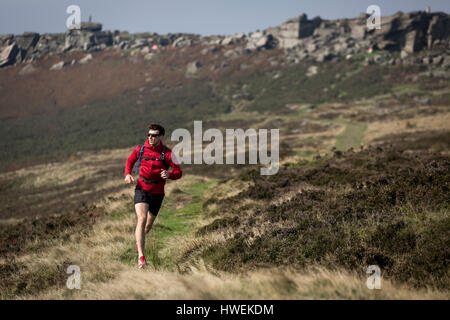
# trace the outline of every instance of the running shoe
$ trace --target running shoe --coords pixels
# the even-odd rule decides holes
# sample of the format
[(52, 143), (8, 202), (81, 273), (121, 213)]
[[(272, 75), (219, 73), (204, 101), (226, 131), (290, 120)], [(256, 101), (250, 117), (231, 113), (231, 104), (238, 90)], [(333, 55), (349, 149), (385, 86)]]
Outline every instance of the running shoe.
[(138, 262), (138, 266), (140, 269), (144, 267), (146, 265), (147, 265), (146, 261), (144, 256), (140, 256), (142, 257), (139, 257)]

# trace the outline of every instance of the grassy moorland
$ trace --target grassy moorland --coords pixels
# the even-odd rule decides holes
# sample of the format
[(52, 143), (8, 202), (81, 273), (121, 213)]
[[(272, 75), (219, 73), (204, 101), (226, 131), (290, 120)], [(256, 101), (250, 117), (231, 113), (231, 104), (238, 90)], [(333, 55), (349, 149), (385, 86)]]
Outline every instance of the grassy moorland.
[[(176, 128), (192, 129), (192, 120), (203, 120), (205, 129), (211, 127), (257, 127), (262, 124), (282, 130), (295, 128), (304, 111), (301, 106), (310, 105), (316, 109), (331, 103), (341, 103), (354, 110), (355, 104), (368, 106), (357, 114), (352, 115), (351, 120), (365, 122), (396, 116), (397, 108), (417, 104), (423, 97), (427, 97), (430, 115), (439, 106), (447, 106), (449, 101), (448, 80), (431, 78), (422, 74), (429, 69), (425, 66), (362, 66), (364, 56), (332, 63), (316, 63), (318, 70), (317, 74), (308, 76), (307, 70), (310, 65), (306, 62), (291, 66), (286, 64), (279, 50), (247, 54), (234, 58), (223, 58), (224, 47), (213, 55), (201, 55), (202, 45), (185, 48), (184, 53), (174, 47), (160, 52), (154, 60), (146, 61), (140, 56), (122, 56), (113, 50), (99, 53), (90, 65), (69, 67), (59, 73), (48, 69), (55, 57), (36, 66), (39, 70), (30, 76), (19, 75), (20, 67), (0, 71), (0, 87), (6, 90), (0, 101), (0, 139), (2, 171), (48, 162), (55, 162), (82, 151), (97, 151), (114, 148), (123, 148), (140, 143), (145, 137), (145, 127), (149, 122), (157, 121), (165, 125), (169, 134)], [(185, 65), (195, 59), (204, 65), (195, 77), (185, 77)], [(323, 120), (337, 119), (343, 110), (339, 109), (320, 115)], [(249, 112), (250, 116), (234, 117), (234, 121), (216, 121), (223, 116), (232, 116), (237, 112)], [(218, 57), (229, 66), (210, 71), (218, 62), (213, 57)], [(257, 115), (263, 115), (273, 123), (254, 121)], [(43, 81), (46, 86), (40, 90), (25, 90), (41, 86)], [(278, 66), (271, 66), (267, 60), (279, 61)], [(67, 60), (74, 57), (62, 55), (59, 59)], [(287, 121), (274, 121), (279, 117)], [(242, 65), (248, 66), (245, 70), (241, 70)], [(348, 146), (343, 140), (342, 148)]]
[[(54, 57), (36, 66), (39, 72), (28, 78), (21, 78), (16, 67), (0, 71), (0, 86), (19, 92), (26, 86), (32, 88), (45, 80), (47, 90), (33, 90), (21, 97), (1, 97), (0, 122), (2, 171), (0, 178), (0, 288), (2, 299), (167, 299), (298, 299), (449, 299), (449, 231), (450, 144), (449, 79), (426, 76), (427, 66), (363, 66), (363, 57), (330, 63), (317, 63), (318, 74), (307, 76), (307, 64), (288, 65), (278, 50), (247, 54), (234, 58), (223, 58), (224, 48), (218, 48), (218, 56), (201, 54), (202, 47), (193, 46), (183, 50), (169, 48), (151, 61), (144, 61), (140, 55), (120, 55), (110, 51), (96, 54), (91, 65), (69, 67), (53, 75), (47, 70), (58, 58)], [(168, 127), (166, 141), (171, 147), (170, 132), (178, 127), (193, 129), (193, 120), (203, 120), (203, 128), (279, 128), (282, 165), (276, 176), (260, 176), (258, 166), (236, 165), (183, 165), (184, 177), (168, 184), (164, 206), (147, 240), (146, 254), (151, 266), (145, 271), (137, 271), (134, 244), (135, 213), (132, 203), (133, 188), (123, 183), (123, 171), (126, 158), (135, 146), (143, 142), (147, 123), (157, 121)], [(373, 291), (366, 288), (367, 266), (377, 264), (382, 271), (382, 289)], [(73, 264), (80, 266), (82, 273), (82, 290), (68, 290), (66, 268)], [(200, 60), (203, 68), (193, 77), (185, 78), (185, 65), (192, 60)], [(277, 66), (269, 65), (269, 59), (279, 61)], [(227, 67), (218, 67), (219, 61), (228, 63)]]
[[(147, 272), (136, 271), (133, 234), (135, 219), (132, 204), (132, 188), (123, 184), (121, 167), (131, 148), (84, 155), (56, 166), (41, 165), (8, 173), (9, 181), (23, 180), (29, 183), (10, 187), (32, 198), (34, 187), (44, 200), (59, 189), (64, 194), (73, 180), (86, 183), (83, 195), (87, 205), (71, 212), (77, 202), (51, 214), (46, 206), (30, 207), (30, 213), (36, 214), (37, 218), (13, 216), (2, 222), (2, 278), (0, 282), (3, 298), (56, 298), (60, 299), (97, 298), (115, 299), (216, 298), (256, 299), (263, 298), (385, 299), (448, 298), (448, 202), (449, 184), (448, 137), (444, 128), (449, 115), (439, 116), (418, 116), (401, 121), (370, 123), (364, 132), (362, 141), (371, 146), (345, 151), (326, 152), (332, 143), (337, 143), (347, 130), (339, 126), (311, 126), (315, 135), (311, 138), (311, 133), (298, 133), (299, 155), (287, 156), (278, 174), (270, 177), (260, 176), (258, 170), (236, 170), (234, 176), (210, 175), (210, 170), (185, 166), (187, 174), (180, 180), (169, 184), (163, 209), (147, 241), (146, 253), (151, 264)], [(378, 264), (383, 272), (382, 291), (372, 291), (365, 287), (366, 269), (369, 264)], [(68, 290), (65, 285), (68, 275), (64, 272), (71, 263), (80, 266), (82, 273), (82, 290)], [(106, 186), (95, 185), (96, 178), (110, 180)], [(99, 163), (109, 163), (110, 170), (100, 170)], [(312, 120), (316, 119), (315, 110), (306, 113)], [(434, 130), (425, 130), (431, 123)], [(311, 154), (306, 151), (318, 146)]]
[(350, 151), (343, 154), (339, 152), (333, 157), (313, 166), (308, 163), (290, 163), (275, 176), (266, 179), (255, 170), (244, 174), (239, 178), (252, 184), (237, 194), (220, 199), (212, 197), (205, 204), (210, 216), (215, 217), (214, 221), (198, 230), (197, 235), (224, 233), (225, 241), (211, 245), (200, 244), (190, 251), (190, 255), (197, 254), (218, 269), (228, 271), (248, 270), (260, 267), (289, 265), (302, 268), (319, 263), (329, 269), (341, 268), (354, 271), (362, 270), (369, 265), (378, 265), (383, 271), (384, 277), (410, 284), (417, 287), (434, 286), (444, 289), (448, 288), (448, 271), (447, 267), (450, 223), (449, 214), (449, 159), (445, 156), (420, 152), (409, 154), (397, 148), (378, 147), (356, 152)]
[[(365, 268), (354, 270), (340, 266), (327, 268), (320, 261), (301, 268), (290, 263), (280, 266), (269, 258), (265, 259), (265, 268), (255, 268), (248, 265), (239, 272), (230, 272), (209, 262), (208, 254), (202, 259), (194, 258), (199, 251), (211, 252), (211, 247), (217, 246), (216, 255), (228, 255), (229, 239), (242, 229), (256, 230), (266, 239), (273, 237), (272, 241), (281, 240), (278, 232), (275, 238), (270, 225), (280, 226), (280, 223), (269, 223), (270, 218), (259, 228), (244, 221), (225, 231), (223, 223), (217, 223), (218, 210), (212, 215), (201, 207), (212, 207), (218, 197), (227, 200), (238, 192), (234, 186), (245, 188), (251, 185), (247, 180), (221, 181), (189, 176), (170, 184), (167, 191), (167, 199), (151, 233), (147, 238), (147, 256), (151, 265), (144, 271), (136, 269), (133, 232), (135, 224), (135, 217), (131, 203), (132, 188), (128, 187), (103, 199), (97, 204), (95, 212), (99, 212), (94, 223), (87, 224), (81, 229), (74, 225), (59, 233), (54, 233), (53, 237), (34, 241), (23, 239), (26, 248), (19, 254), (10, 254), (8, 264), (2, 264), (2, 278), (0, 282), (3, 299), (164, 299), (389, 299), (446, 299), (448, 295), (445, 290), (424, 286), (414, 287), (383, 275), (382, 290), (369, 290), (366, 286)], [(68, 275), (64, 271), (73, 263), (81, 268), (81, 290), (70, 290), (65, 286)], [(245, 243), (241, 251), (235, 252), (236, 258), (229, 261), (232, 269), (236, 267), (234, 262), (246, 254)], [(283, 256), (292, 244), (292, 237), (285, 237), (286, 249), (274, 255)], [(263, 252), (262, 248), (255, 250), (254, 263), (259, 263), (258, 255)], [(259, 237), (255, 235), (247, 239), (247, 245)], [(225, 218), (229, 214), (226, 209), (221, 208)], [(311, 238), (311, 233), (305, 232), (304, 239)], [(267, 250), (267, 254), (273, 255), (273, 251)], [(248, 258), (245, 263), (253, 263)]]

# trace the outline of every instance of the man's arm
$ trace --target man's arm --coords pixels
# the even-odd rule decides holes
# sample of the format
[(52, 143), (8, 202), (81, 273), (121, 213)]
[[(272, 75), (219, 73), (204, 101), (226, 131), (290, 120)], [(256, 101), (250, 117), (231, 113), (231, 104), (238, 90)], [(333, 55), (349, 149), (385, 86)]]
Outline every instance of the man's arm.
[(169, 176), (169, 179), (174, 180), (180, 179), (182, 175), (182, 171), (180, 166), (177, 160), (171, 151), (169, 154), (168, 152), (168, 161), (171, 168), (172, 166), (172, 171), (168, 172)]
[(138, 146), (130, 155), (127, 159), (124, 175), (126, 176), (131, 174), (132, 169), (139, 156), (140, 146)]

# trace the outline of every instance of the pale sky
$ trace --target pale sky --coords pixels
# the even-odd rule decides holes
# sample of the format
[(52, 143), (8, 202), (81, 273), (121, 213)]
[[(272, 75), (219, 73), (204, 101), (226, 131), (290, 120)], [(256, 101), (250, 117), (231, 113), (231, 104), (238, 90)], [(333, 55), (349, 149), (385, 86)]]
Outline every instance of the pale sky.
[(450, 13), (450, 0), (431, 0), (427, 1), (409, 0), (281, 0), (274, 1), (270, 0), (27, 0), (0, 0), (0, 35), (9, 33), (18, 34), (28, 31), (43, 33), (58, 33), (66, 31), (66, 21), (69, 16), (66, 12), (67, 7), (72, 4), (77, 5), (81, 8), (81, 21), (88, 21), (89, 15), (93, 16), (93, 21), (102, 23), (104, 30), (116, 30), (127, 31), (131, 33), (142, 32), (156, 32), (160, 34), (181, 32), (205, 35), (220, 34), (231, 34), (239, 32), (251, 32), (278, 25), (305, 12), (311, 18), (320, 15), (323, 19), (353, 18), (366, 11), (369, 5), (378, 5), (381, 9), (381, 16), (391, 15), (398, 11), (408, 12), (419, 10), (424, 10), (428, 4), (433, 12), (439, 11)]

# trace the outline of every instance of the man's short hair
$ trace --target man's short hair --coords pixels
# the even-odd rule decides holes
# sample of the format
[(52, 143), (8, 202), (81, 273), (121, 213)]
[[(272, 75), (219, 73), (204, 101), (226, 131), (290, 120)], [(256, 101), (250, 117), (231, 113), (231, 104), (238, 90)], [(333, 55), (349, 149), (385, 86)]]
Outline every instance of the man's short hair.
[(152, 124), (149, 126), (149, 130), (158, 130), (159, 134), (163, 136), (165, 135), (165, 130), (161, 125), (157, 124)]

